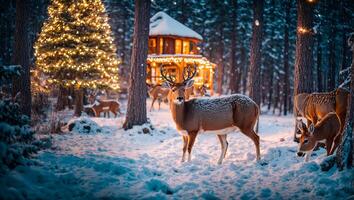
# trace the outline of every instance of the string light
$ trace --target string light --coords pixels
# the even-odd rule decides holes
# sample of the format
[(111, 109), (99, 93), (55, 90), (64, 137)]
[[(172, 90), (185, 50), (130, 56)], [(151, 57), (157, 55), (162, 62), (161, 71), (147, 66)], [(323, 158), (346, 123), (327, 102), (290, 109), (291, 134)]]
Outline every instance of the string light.
[(298, 32), (301, 34), (306, 34), (311, 33), (313, 32), (309, 29), (302, 27), (298, 27)]
[(114, 44), (110, 27), (108, 23), (108, 18), (101, 0), (80, 0), (76, 1), (56, 0), (52, 0), (48, 8), (48, 12), (49, 18), (44, 24), (38, 39), (34, 47), (37, 67), (48, 76), (47, 82), (51, 84), (61, 85), (66, 87), (89, 88), (109, 87), (113, 89), (119, 89), (118, 78), (118, 66), (120, 63), (116, 56), (116, 48)]

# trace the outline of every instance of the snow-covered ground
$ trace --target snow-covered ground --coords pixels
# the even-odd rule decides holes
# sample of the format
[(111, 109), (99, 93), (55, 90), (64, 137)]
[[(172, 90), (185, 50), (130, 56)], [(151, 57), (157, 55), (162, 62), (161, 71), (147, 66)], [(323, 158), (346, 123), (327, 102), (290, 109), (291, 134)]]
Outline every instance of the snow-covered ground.
[[(265, 115), (260, 116), (261, 162), (255, 162), (255, 147), (250, 139), (238, 132), (228, 135), (229, 147), (228, 152), (222, 165), (216, 165), (221, 149), (216, 135), (199, 135), (193, 149), (191, 162), (181, 163), (182, 145), (182, 140), (174, 127), (167, 105), (163, 105), (161, 111), (154, 111), (148, 113), (152, 126), (148, 125), (125, 131), (121, 128), (124, 119), (122, 115), (118, 119), (87, 118), (81, 127), (76, 126), (72, 132), (66, 134), (54, 136), (54, 143), (51, 149), (39, 153), (35, 159), (40, 165), (28, 167), (20, 166), (7, 175), (0, 178), (0, 199), (291, 199), (354, 199), (354, 170), (339, 172), (334, 168), (327, 172), (321, 172), (319, 163), (325, 156), (325, 150), (316, 151), (308, 163), (303, 162), (304, 158), (296, 156), (297, 145), (292, 141), (293, 123), (293, 116), (284, 117)], [(84, 127), (90, 124), (90, 130)]]

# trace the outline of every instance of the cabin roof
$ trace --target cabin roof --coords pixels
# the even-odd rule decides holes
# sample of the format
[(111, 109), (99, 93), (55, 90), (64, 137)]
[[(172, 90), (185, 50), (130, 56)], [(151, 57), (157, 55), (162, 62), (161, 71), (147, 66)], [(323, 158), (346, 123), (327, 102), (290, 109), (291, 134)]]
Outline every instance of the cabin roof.
[(174, 19), (164, 12), (161, 11), (157, 13), (150, 19), (150, 27), (149, 36), (165, 35), (166, 36), (176, 36), (194, 38), (199, 40), (203, 39), (201, 35), (186, 26)]

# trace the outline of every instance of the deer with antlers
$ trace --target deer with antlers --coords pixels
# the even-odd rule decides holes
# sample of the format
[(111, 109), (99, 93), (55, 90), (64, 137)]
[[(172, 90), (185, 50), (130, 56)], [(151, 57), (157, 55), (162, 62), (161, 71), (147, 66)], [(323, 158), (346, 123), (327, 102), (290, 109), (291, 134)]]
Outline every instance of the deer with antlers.
[(239, 94), (235, 94), (222, 97), (192, 99), (187, 101), (185, 97), (185, 90), (193, 86), (194, 81), (191, 79), (196, 75), (197, 69), (195, 64), (192, 69), (190, 66), (183, 70), (183, 80), (181, 83), (177, 83), (174, 77), (167, 75), (163, 65), (161, 65), (160, 70), (163, 78), (170, 89), (170, 110), (177, 129), (182, 134), (183, 142), (183, 147), (182, 162), (185, 161), (186, 152), (188, 149), (188, 161), (191, 161), (191, 151), (197, 135), (204, 132), (212, 132), (216, 134), (220, 142), (222, 151), (217, 164), (221, 164), (226, 154), (228, 147), (227, 134), (234, 132), (238, 128), (255, 143), (256, 151), (256, 159), (259, 161), (260, 157), (259, 136), (254, 132), (254, 127), (259, 114), (259, 108), (253, 100), (246, 96)]

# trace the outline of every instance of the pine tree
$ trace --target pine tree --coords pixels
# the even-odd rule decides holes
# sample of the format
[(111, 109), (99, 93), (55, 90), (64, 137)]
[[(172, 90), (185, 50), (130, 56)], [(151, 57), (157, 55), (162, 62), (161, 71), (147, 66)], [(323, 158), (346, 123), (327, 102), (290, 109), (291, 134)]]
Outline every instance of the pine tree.
[(114, 89), (118, 89), (118, 61), (116, 57), (116, 50), (104, 6), (100, 0), (53, 0), (48, 8), (48, 13), (49, 17), (43, 26), (35, 47), (36, 64), (38, 68), (48, 76), (48, 82), (59, 86), (75, 88), (77, 96), (75, 114), (80, 116), (82, 108), (82, 88), (93, 88), (110, 87)]

